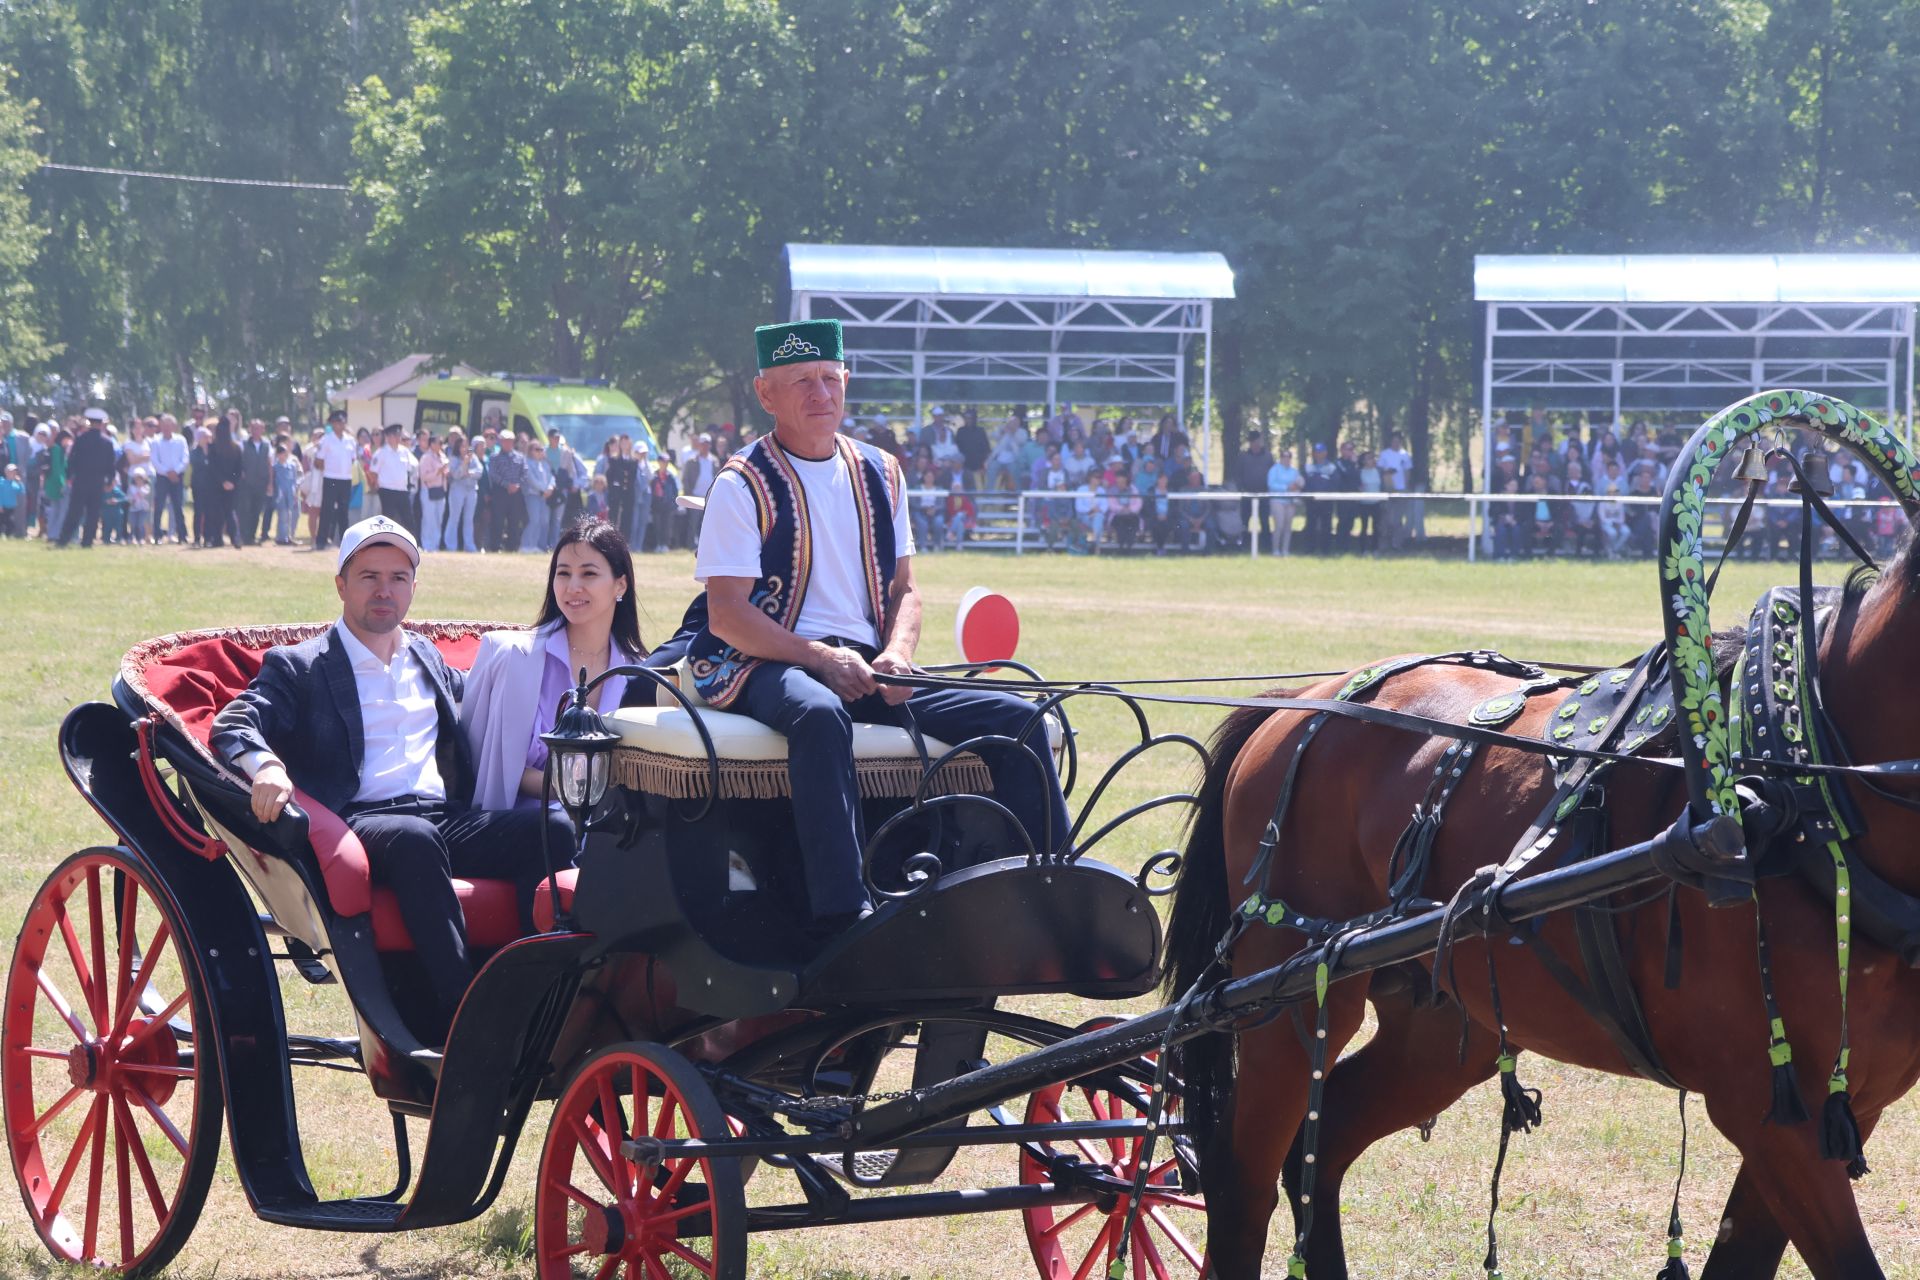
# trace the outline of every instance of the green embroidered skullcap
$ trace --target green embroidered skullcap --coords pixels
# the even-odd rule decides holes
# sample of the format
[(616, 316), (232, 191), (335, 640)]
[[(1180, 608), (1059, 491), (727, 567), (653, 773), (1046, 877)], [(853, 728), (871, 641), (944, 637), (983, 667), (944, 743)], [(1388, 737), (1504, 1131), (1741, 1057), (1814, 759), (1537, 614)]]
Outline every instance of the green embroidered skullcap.
[(838, 319), (796, 321), (760, 326), (755, 331), (759, 369), (764, 370), (788, 364), (821, 360), (844, 361), (842, 326)]

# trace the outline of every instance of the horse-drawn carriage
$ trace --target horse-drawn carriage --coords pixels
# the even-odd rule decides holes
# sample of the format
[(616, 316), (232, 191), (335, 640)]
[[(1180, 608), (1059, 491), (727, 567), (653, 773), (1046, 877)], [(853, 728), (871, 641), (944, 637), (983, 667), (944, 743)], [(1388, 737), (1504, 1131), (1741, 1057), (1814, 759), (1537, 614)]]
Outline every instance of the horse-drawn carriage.
[[(582, 836), (576, 869), (550, 871), (535, 907), (543, 932), (520, 938), (510, 890), (481, 881), (457, 885), (481, 966), (441, 1053), (414, 1038), (409, 939), (347, 828), (309, 803), (264, 828), (204, 743), (208, 720), (286, 631), (171, 636), (134, 650), (108, 704), (76, 707), (59, 734), (68, 774), (121, 839), (63, 862), (36, 894), (15, 950), (0, 1051), (10, 1152), (35, 1227), (54, 1254), (139, 1274), (165, 1264), (190, 1232), (211, 1177), (224, 1112), (239, 1180), (261, 1219), (335, 1231), (388, 1231), (461, 1222), (494, 1201), (532, 1107), (554, 1101), (536, 1176), (533, 1253), (540, 1276), (743, 1276), (748, 1232), (1020, 1209), (1042, 1276), (1259, 1275), (1276, 1179), (1284, 1174), (1297, 1228), (1291, 1274), (1344, 1275), (1337, 1220), (1340, 1174), (1376, 1137), (1426, 1118), (1498, 1073), (1503, 1139), (1539, 1115), (1513, 1071), (1522, 1047), (1696, 1091), (1744, 1158), (1708, 1274), (1770, 1275), (1791, 1243), (1819, 1278), (1880, 1275), (1848, 1186), (1878, 1114), (1920, 1076), (1912, 966), (1920, 963), (1920, 885), (1911, 865), (1910, 723), (1886, 692), (1920, 641), (1920, 558), (1831, 594), (1811, 586), (1818, 484), (1786, 451), (1805, 492), (1801, 583), (1769, 593), (1737, 634), (1713, 634), (1704, 510), (1715, 469), (1738, 454), (1750, 501), (1765, 485), (1762, 433), (1809, 427), (1867, 460), (1911, 514), (1920, 510), (1920, 470), (1904, 444), (1848, 405), (1799, 392), (1769, 392), (1733, 407), (1696, 433), (1661, 498), (1663, 643), (1620, 668), (1556, 673), (1481, 651), (1383, 661), (1325, 681), (1249, 699), (1046, 683), (1029, 673), (934, 672), (1031, 696), (1030, 750), (1076, 751), (1062, 708), (1070, 696), (1128, 697), (1141, 735), (1093, 788), (1063, 855), (1041, 853), (990, 797), (972, 745), (880, 732), (859, 753), (875, 914), (821, 947), (796, 932), (780, 886), (791, 833), (778, 735), (699, 706), (664, 679), (661, 705), (614, 719), (569, 710), (550, 738), (559, 793)], [(302, 1161), (292, 1067), (357, 1069), (392, 1114), (399, 1173), (387, 1195), (322, 1201)], [(1083, 830), (1113, 771), (1157, 746), (1190, 747), (1206, 765), (1200, 791), (1147, 802), (1198, 806), (1184, 857), (1158, 855), (1132, 877), (1085, 855), (1120, 822)], [(1122, 1000), (1147, 993), (1166, 972), (1175, 1001), (1153, 1013), (1068, 1027), (997, 1007), (1021, 992)], [(345, 989), (358, 1031), (339, 1038), (289, 1034), (279, 992), (282, 969)], [(967, 1145), (1016, 1145), (1018, 1182), (979, 1190), (924, 1191)], [(1150, 731), (1144, 707), (1159, 700), (1233, 707), (1213, 746)], [(1179, 864), (1180, 883), (1164, 943), (1151, 880)], [(1371, 1000), (1385, 1048), (1339, 1057)], [(476, 627), (444, 624), (432, 636), (455, 664), (471, 656)], [(1834, 1064), (1823, 1098), (1795, 1075), (1795, 1053)], [(1667, 1280), (1685, 1277), (1676, 1199)], [(762, 1193), (770, 1173), (793, 1181), (794, 1199)], [(416, 1171), (408, 1122), (427, 1127)], [(988, 1041), (1025, 1049), (988, 1061)]]

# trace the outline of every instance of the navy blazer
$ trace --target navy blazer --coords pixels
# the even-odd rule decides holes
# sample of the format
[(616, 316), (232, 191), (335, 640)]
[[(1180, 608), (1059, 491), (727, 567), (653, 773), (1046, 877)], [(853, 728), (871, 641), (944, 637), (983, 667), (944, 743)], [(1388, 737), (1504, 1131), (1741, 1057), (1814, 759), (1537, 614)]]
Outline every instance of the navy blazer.
[[(215, 718), (210, 745), (237, 769), (240, 758), (251, 751), (267, 749), (282, 761), (295, 786), (338, 814), (358, 792), (365, 748), (359, 693), (347, 651), (337, 638), (337, 625), (301, 643), (266, 650), (259, 673)], [(434, 690), (438, 719), (436, 758), (447, 793), (448, 808), (458, 811), (471, 807), (473, 771), (458, 716), (465, 676), (448, 666), (432, 642), (406, 632), (406, 647), (421, 663)]]

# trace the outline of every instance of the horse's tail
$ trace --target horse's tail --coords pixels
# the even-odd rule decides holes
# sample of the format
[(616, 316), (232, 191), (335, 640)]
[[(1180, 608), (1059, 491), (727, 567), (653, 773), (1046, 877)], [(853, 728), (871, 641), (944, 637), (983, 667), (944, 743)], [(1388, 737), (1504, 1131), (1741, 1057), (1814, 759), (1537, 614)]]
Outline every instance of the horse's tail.
[[(1232, 913), (1224, 844), (1226, 782), (1236, 757), (1274, 711), (1266, 708), (1241, 708), (1233, 710), (1215, 731), (1209, 744), (1209, 761), (1198, 792), (1199, 802), (1192, 814), (1165, 938), (1164, 963), (1166, 990), (1174, 1000), (1186, 993), (1211, 965)], [(1197, 1150), (1205, 1151), (1214, 1126), (1230, 1104), (1234, 1073), (1234, 1039), (1229, 1033), (1210, 1033), (1176, 1046), (1173, 1067), (1183, 1086), (1183, 1113)]]

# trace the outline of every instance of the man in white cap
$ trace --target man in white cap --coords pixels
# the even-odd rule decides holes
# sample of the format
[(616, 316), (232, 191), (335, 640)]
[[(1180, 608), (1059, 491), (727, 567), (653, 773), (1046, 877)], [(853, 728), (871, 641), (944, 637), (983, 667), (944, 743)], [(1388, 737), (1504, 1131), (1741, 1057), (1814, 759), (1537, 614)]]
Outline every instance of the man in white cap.
[(85, 427), (74, 440), (67, 462), (67, 476), (70, 499), (58, 537), (59, 547), (69, 547), (76, 533), (80, 534), (82, 547), (90, 548), (102, 520), (105, 495), (114, 478), (116, 459), (113, 443), (104, 430), (109, 418), (104, 410), (96, 407), (84, 410)]
[(497, 878), (515, 882), (523, 929), (532, 933), (532, 895), (545, 873), (540, 828), (546, 823), (550, 845), (564, 861), (574, 846), (566, 817), (541, 807), (486, 812), (472, 809), (473, 768), (458, 716), (465, 675), (448, 665), (431, 642), (402, 628), (414, 591), (420, 550), (411, 532), (383, 515), (351, 525), (340, 541), (335, 586), (343, 607), (339, 622), (311, 640), (267, 650), (258, 675), (215, 719), (210, 745), (251, 780), (252, 814), (262, 824), (277, 820), (290, 799), (318, 805), (341, 815), (366, 848), (373, 881), (392, 887), (436, 1004), (432, 1024), (414, 1028), (425, 1044), (441, 1043), (472, 975), (462, 913), (450, 876)]

